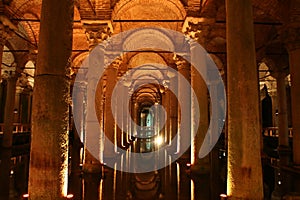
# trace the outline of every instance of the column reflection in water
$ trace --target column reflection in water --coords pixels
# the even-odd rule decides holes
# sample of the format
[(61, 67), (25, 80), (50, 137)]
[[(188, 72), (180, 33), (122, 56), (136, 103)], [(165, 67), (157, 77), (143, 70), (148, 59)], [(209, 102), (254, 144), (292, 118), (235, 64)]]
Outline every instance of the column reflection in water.
[[(210, 185), (210, 174), (203, 175), (199, 174), (189, 174), (186, 165), (188, 161), (185, 159), (180, 159), (173, 163), (171, 163), (171, 155), (167, 155), (164, 162), (168, 164), (165, 168), (144, 173), (129, 173), (116, 170), (119, 164), (121, 165), (121, 169), (126, 170), (130, 165), (148, 168), (149, 166), (147, 161), (137, 163), (130, 163), (130, 147), (125, 155), (120, 155), (121, 162), (115, 163), (113, 169), (105, 166), (104, 175), (100, 181), (98, 197), (99, 200), (121, 200), (125, 199), (140, 200), (138, 199), (147, 200), (163, 199), (166, 200), (205, 200), (212, 199), (211, 190), (210, 186), (217, 187), (219, 185)], [(149, 157), (148, 154), (140, 152), (144, 156), (146, 160), (153, 160), (154, 164), (158, 162), (154, 157)], [(138, 145), (136, 140), (134, 145), (143, 146), (143, 144)], [(137, 142), (147, 142), (141, 140)], [(95, 190), (95, 196), (98, 194)]]

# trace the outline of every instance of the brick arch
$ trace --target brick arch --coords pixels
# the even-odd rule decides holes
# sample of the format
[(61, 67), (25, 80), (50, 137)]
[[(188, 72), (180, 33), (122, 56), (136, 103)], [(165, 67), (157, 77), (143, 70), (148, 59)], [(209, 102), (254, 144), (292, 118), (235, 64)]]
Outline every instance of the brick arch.
[[(131, 19), (147, 20), (151, 19), (152, 20), (162, 19), (167, 20), (165, 19), (172, 20), (184, 20), (186, 16), (186, 12), (182, 4), (179, 0), (166, 0), (162, 1), (158, 0), (120, 0), (115, 6), (112, 12), (112, 20), (133, 20)], [(126, 30), (139, 27), (152, 26), (158, 26), (166, 28), (180, 31), (181, 29), (182, 23), (178, 22), (165, 23), (155, 22), (141, 22), (137, 23), (124, 22), (121, 24), (117, 23), (113, 23), (114, 29), (117, 33)]]
[(168, 7), (177, 14), (178, 18), (182, 18), (181, 19), (185, 18), (186, 14), (185, 8), (184, 7), (181, 2), (182, 1), (176, 0), (166, 0), (162, 1), (158, 0), (120, 0), (115, 6), (112, 13), (112, 19), (117, 19), (125, 12), (129, 9), (137, 5), (139, 5), (147, 3), (152, 3), (158, 5), (156, 6), (164, 7)]

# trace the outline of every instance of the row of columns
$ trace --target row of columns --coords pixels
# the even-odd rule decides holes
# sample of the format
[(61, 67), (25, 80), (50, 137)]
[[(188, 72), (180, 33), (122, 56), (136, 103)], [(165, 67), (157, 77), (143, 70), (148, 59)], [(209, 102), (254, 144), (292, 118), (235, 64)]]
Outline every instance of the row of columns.
[[(0, 146), (1, 150), (1, 154), (0, 161), (1, 159), (0, 168), (0, 198), (4, 200), (8, 200), (10, 198), (9, 194), (10, 188), (10, 177), (12, 148), (13, 135), (14, 110), (15, 106), (16, 86), (18, 78), (16, 72), (16, 67), (17, 67), (15, 63), (10, 67), (15, 68), (11, 70), (13, 71), (9, 71), (4, 74), (1, 73), (2, 69), (2, 59), (4, 46), (7, 41), (12, 35), (15, 28), (12, 24), (8, 19), (3, 19), (6, 17), (1, 15), (0, 26), (0, 77), (1, 81), (5, 81), (7, 85), (7, 91), (5, 101), (4, 118), (4, 122), (2, 143)], [(2, 2), (1, 5), (2, 8)]]
[[(63, 199), (66, 194), (65, 186), (66, 172), (68, 124), (67, 120), (68, 110), (68, 105), (65, 98), (69, 93), (69, 84), (65, 77), (65, 71), (71, 51), (71, 20), (72, 1), (44, 0), (42, 13), (39, 54), (33, 105), (32, 140), (29, 191), (31, 199), (52, 199)], [(263, 199), (260, 157), (260, 136), (258, 98), (258, 88), (254, 87), (258, 82), (256, 72), (255, 55), (251, 6), (251, 0), (242, 1), (226, 1), (227, 12), (228, 68), (228, 132), (228, 182), (228, 196), (233, 199), (245, 198), (258, 199)], [(300, 106), (295, 103), (299, 101), (299, 87), (295, 87), (300, 79), (296, 65), (300, 56), (297, 48), (289, 49), (292, 81), (292, 104), (294, 111)], [(295, 145), (300, 141), (298, 131), (299, 117), (297, 113), (293, 113), (294, 145), (294, 162), (300, 164), (300, 156), (297, 152), (299, 145)], [(108, 138), (112, 141), (116, 141), (116, 132), (111, 132), (115, 126), (111, 112), (105, 112), (105, 128)], [(106, 91), (105, 111), (111, 110), (109, 96), (115, 83), (108, 81)], [(58, 23), (52, 16), (62, 16), (57, 14), (62, 10), (53, 7), (59, 3), (62, 9), (66, 10), (64, 17), (59, 19), (62, 23)], [(189, 81), (190, 71), (185, 67), (179, 67), (178, 71)], [(179, 85), (179, 98), (191, 96), (180, 92), (190, 92)], [(236, 18), (236, 9), (245, 14), (240, 18)], [(190, 112), (189, 103), (180, 106)], [(189, 133), (192, 131), (187, 127), (181, 127), (182, 131)], [(50, 193), (45, 190), (49, 184), (53, 186)], [(203, 92), (207, 89), (201, 84), (199, 91)], [(60, 34), (49, 34), (53, 28)], [(49, 97), (47, 93), (58, 94), (54, 97)], [(188, 137), (180, 137), (181, 140), (192, 140)], [(207, 121), (203, 121), (203, 128), (207, 125)], [(115, 71), (111, 71), (109, 76), (116, 74)], [(190, 124), (190, 122), (181, 122), (181, 124)], [(107, 79), (115, 81), (116, 77)], [(44, 13), (51, 13), (50, 17)], [(238, 51), (240, 56), (235, 56)], [(182, 150), (179, 145), (178, 151)], [(192, 113), (187, 113), (190, 117)], [(57, 58), (58, 53), (61, 57)]]

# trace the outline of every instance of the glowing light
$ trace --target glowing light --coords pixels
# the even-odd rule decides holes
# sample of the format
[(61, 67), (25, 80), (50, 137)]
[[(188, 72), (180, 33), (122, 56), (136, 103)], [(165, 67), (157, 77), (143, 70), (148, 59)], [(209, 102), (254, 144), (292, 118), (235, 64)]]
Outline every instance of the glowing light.
[(155, 142), (157, 146), (158, 144), (158, 146), (162, 144), (163, 142), (163, 138), (161, 136), (157, 136), (159, 137), (156, 137)]
[(192, 151), (191, 160), (191, 164), (195, 164), (195, 162), (196, 158), (195, 158), (197, 155), (197, 153), (195, 153), (195, 144), (193, 140), (193, 138), (191, 138), (192, 142), (191, 140), (191, 153)]
[(13, 169), (12, 171), (11, 169), (10, 174), (13, 175), (14, 173)]
[(177, 185), (178, 191), (177, 195), (179, 196), (177, 196), (179, 199), (180, 195), (180, 166), (178, 162), (176, 162), (177, 177)]
[(68, 199), (71, 199), (75, 196), (73, 194), (69, 194), (65, 197)]
[(28, 198), (29, 196), (29, 194), (23, 194), (22, 197), (24, 198)]
[(195, 194), (195, 191), (194, 182), (191, 178), (191, 200), (195, 200), (194, 192)]
[(226, 200), (227, 199), (227, 195), (225, 194), (220, 194), (220, 196), (221, 200)]
[(281, 181), (278, 181), (278, 185), (281, 185)]
[(187, 163), (186, 165), (187, 167), (191, 167), (191, 163)]

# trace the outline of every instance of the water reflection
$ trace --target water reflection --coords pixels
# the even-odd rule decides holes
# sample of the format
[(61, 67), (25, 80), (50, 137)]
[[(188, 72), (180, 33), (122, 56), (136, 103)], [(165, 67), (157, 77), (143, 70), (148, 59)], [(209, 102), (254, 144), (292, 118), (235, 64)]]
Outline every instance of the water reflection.
[[(143, 149), (147, 151), (147, 145), (142, 143), (144, 141), (139, 141), (140, 144), (137, 143), (133, 145), (133, 149), (129, 148), (126, 154), (121, 154), (119, 158), (120, 162), (115, 162), (113, 169), (107, 166), (103, 166), (103, 172), (99, 176), (95, 174), (88, 177), (84, 175), (84, 179), (88, 179), (90, 181), (85, 180), (84, 199), (93, 200), (93, 199), (106, 200), (132, 200), (153, 200), (157, 199), (174, 200), (202, 200), (213, 199), (211, 193), (211, 178), (210, 174), (201, 174), (190, 176), (187, 164), (189, 163), (189, 159), (182, 158), (171, 164), (172, 158), (166, 151), (164, 154), (164, 160), (166, 167), (156, 170), (143, 173), (131, 173), (115, 170), (118, 169), (123, 169), (129, 166), (125, 165), (133, 165), (139, 168), (151, 169), (158, 161), (156, 157), (152, 157), (147, 154), (141, 152), (141, 156), (144, 156), (146, 162), (130, 163), (129, 152), (134, 150), (136, 151), (139, 146), (139, 151)], [(221, 187), (224, 183), (220, 183)], [(219, 192), (221, 190), (215, 190)]]

